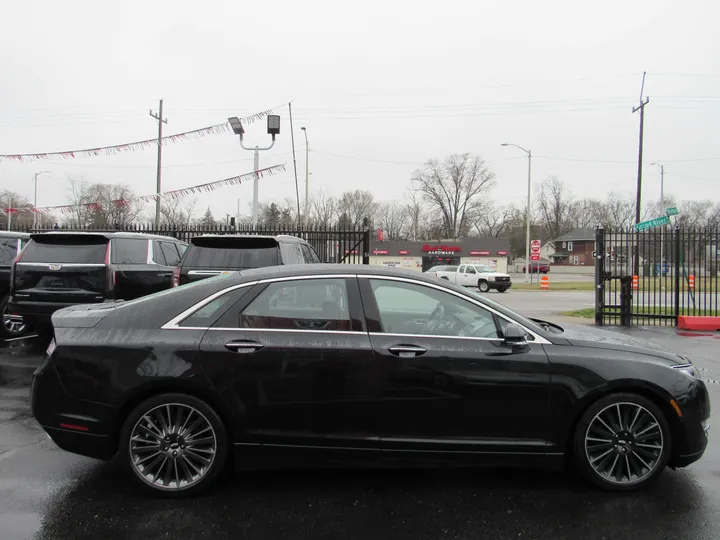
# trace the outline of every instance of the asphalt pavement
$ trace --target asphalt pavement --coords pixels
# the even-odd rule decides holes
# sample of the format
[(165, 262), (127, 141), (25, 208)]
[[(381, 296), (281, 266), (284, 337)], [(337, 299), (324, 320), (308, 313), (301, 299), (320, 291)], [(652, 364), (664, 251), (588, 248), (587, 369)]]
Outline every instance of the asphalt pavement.
[[(512, 539), (547, 540), (690, 539), (720, 539), (720, 435), (716, 426), (711, 427), (709, 447), (703, 459), (685, 470), (667, 470), (653, 487), (641, 493), (610, 494), (594, 490), (570, 475), (531, 470), (342, 470), (320, 471), (307, 470), (234, 474), (206, 495), (189, 501), (151, 498), (133, 489), (116, 462), (104, 463), (62, 452), (48, 439), (29, 414), (29, 388), (32, 371), (43, 359), (44, 345), (21, 342), (0, 344), (0, 405), (0, 540), (33, 539), (241, 539), (316, 539)], [(669, 328), (645, 329), (618, 330), (649, 339), (692, 357), (706, 379), (715, 412), (720, 406), (720, 361), (716, 353), (720, 334), (694, 334)]]

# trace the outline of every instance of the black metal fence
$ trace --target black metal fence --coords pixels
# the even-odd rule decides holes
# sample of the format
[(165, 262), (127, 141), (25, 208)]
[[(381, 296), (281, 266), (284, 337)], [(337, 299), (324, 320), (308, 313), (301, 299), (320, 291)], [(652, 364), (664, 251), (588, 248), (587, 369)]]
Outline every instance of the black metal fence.
[(598, 228), (596, 238), (596, 250), (595, 283), (596, 287), (595, 312), (596, 324), (649, 325), (676, 325), (680, 315), (719, 315), (720, 279), (718, 272), (720, 265), (720, 254), (718, 250), (720, 231), (713, 229), (683, 229), (668, 227), (651, 229), (641, 232), (630, 230), (612, 231)]
[(249, 225), (229, 226), (161, 226), (157, 228), (153, 225), (132, 224), (117, 227), (100, 229), (94, 228), (81, 229), (59, 226), (38, 229), (22, 228), (13, 230), (32, 232), (46, 232), (54, 230), (97, 232), (131, 232), (169, 236), (187, 242), (192, 238), (204, 234), (243, 234), (266, 235), (290, 235), (302, 238), (309, 242), (315, 249), (322, 261), (328, 263), (369, 264), (370, 233), (368, 228), (314, 227), (256, 226)]

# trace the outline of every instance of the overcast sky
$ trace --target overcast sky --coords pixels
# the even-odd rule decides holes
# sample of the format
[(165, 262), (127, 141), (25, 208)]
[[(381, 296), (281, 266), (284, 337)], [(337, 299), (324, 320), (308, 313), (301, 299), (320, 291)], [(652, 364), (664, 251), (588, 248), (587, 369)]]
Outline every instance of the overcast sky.
[[(273, 150), (261, 153), (261, 167), (286, 162), (287, 172), (261, 181), (260, 201), (295, 197), (287, 101), (293, 102), (298, 173), (302, 198), (306, 152), (300, 126), (306, 126), (310, 144), (311, 192), (321, 187), (335, 194), (356, 188), (371, 189), (380, 200), (400, 199), (410, 183), (410, 175), (423, 161), (461, 151), (481, 154), (498, 179), (492, 197), (501, 204), (523, 204), (527, 163), (521, 151), (499, 146), (505, 140), (533, 150), (533, 180), (556, 174), (576, 197), (634, 192), (637, 170), (638, 116), (630, 111), (638, 103), (642, 71), (647, 71), (646, 160), (666, 163), (665, 193), (681, 198), (720, 198), (720, 39), (716, 30), (720, 9), (714, 1), (538, 1), (390, 2), (285, 1), (259, 2), (121, 1), (117, 2), (31, 0), (4, 4), (0, 37), (0, 154), (60, 151), (128, 142), (156, 136), (156, 122), (147, 113), (165, 98), (166, 135), (202, 127), (269, 108), (282, 116), (281, 133)], [(97, 182), (128, 184), (138, 195), (155, 193), (156, 150), (59, 162), (0, 163), (0, 186), (33, 198), (32, 174), (43, 170), (38, 206), (67, 204), (67, 174)], [(164, 151), (163, 187), (170, 190), (252, 171), (252, 152), (242, 150), (235, 135), (225, 134), (168, 146)], [(198, 196), (198, 213), (210, 206), (217, 217), (234, 212), (239, 198), (242, 213), (248, 214), (253, 185), (249, 184)], [(659, 198), (659, 169), (649, 166), (644, 177), (643, 201)], [(269, 144), (263, 121), (247, 129), (246, 144)]]

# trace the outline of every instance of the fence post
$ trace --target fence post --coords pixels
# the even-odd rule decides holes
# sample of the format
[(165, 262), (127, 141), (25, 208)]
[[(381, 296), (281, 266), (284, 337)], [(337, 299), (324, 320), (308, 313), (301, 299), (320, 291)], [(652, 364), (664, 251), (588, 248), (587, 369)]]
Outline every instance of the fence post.
[(595, 323), (598, 327), (603, 325), (604, 291), (604, 280), (605, 246), (604, 229), (601, 227), (597, 227), (596, 232), (595, 269)]
[(680, 235), (680, 229), (675, 226), (674, 233), (674, 259), (675, 264), (674, 273), (674, 306), (675, 326), (677, 326), (680, 313), (680, 281), (681, 261), (680, 252), (681, 248)]
[(363, 225), (364, 229), (363, 236), (362, 265), (369, 265), (369, 255), (370, 237), (370, 233), (369, 222), (368, 218), (363, 218)]

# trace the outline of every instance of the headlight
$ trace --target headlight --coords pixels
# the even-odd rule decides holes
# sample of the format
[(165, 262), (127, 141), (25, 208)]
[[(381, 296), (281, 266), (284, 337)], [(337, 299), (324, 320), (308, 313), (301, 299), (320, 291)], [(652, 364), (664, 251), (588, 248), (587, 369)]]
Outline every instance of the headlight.
[(495, 276), (491, 274), (487, 276), (487, 279), (490, 280), (495, 280)]
[(701, 380), (699, 372), (693, 364), (689, 363), (688, 364), (676, 365), (671, 367), (677, 370), (692, 378), (696, 379)]

